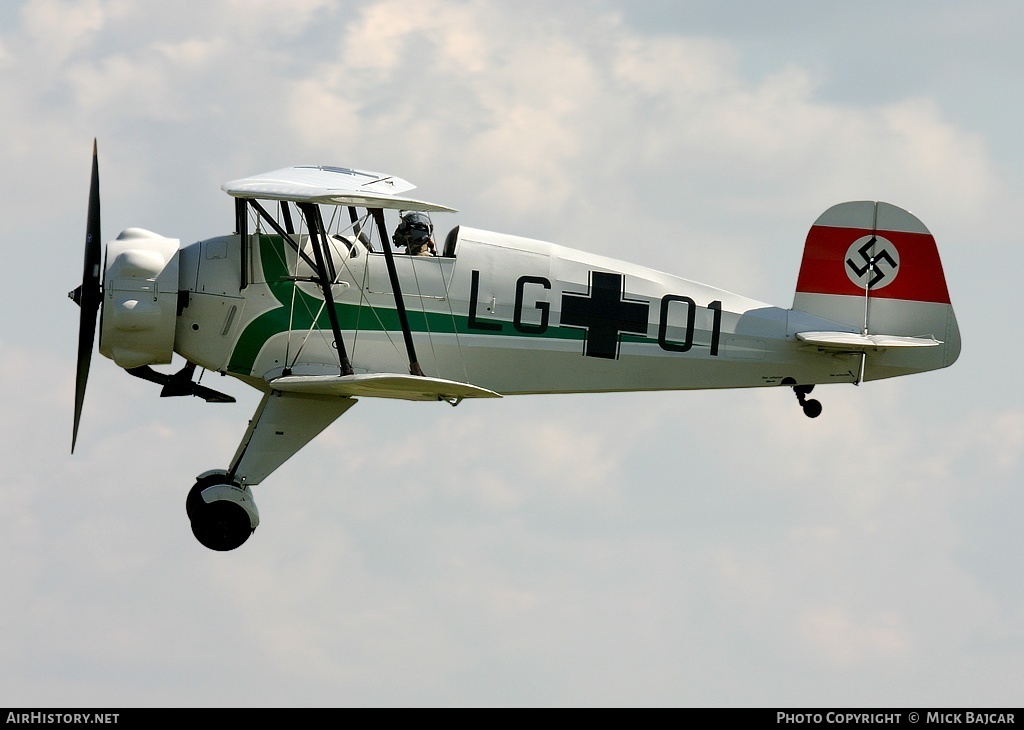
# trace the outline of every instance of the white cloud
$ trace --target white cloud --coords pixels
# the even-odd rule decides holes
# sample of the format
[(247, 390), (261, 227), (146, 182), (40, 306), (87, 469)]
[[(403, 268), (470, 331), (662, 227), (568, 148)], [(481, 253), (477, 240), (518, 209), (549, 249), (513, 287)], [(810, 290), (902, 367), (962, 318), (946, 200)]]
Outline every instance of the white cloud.
[(808, 611), (801, 619), (806, 641), (830, 661), (841, 665), (857, 662), (877, 663), (901, 658), (907, 653), (908, 640), (901, 626), (899, 617), (889, 612), (882, 611), (866, 616), (860, 621), (851, 617), (841, 606), (823, 606)]
[(85, 0), (81, 2), (68, 2), (64, 0), (32, 0), (24, 4), (22, 11), (23, 27), (39, 49), (46, 49), (46, 56), (59, 63), (84, 48), (105, 27), (112, 17), (122, 15), (126, 8), (125, 2), (104, 2), (100, 0)]
[[(821, 79), (792, 63), (755, 76), (741, 72), (735, 49), (722, 40), (665, 35), (645, 38), (612, 15), (598, 15), (569, 33), (559, 23), (537, 24), (532, 17), (479, 3), (381, 3), (366, 8), (339, 29), (339, 43), (289, 89), (289, 128), (313, 157), (335, 158), (373, 169), (395, 169), (410, 179), (439, 186), (482, 221), (472, 223), (617, 253), (626, 235), (633, 256), (664, 270), (676, 270), (678, 253), (664, 244), (664, 232), (686, 246), (686, 259), (695, 278), (719, 282), (729, 290), (756, 291), (766, 266), (776, 265), (761, 239), (737, 239), (729, 255), (691, 242), (721, 236), (724, 221), (756, 220), (763, 226), (798, 220), (804, 230), (823, 209), (840, 200), (876, 197), (921, 210), (957, 211), (961, 217), (975, 217), (990, 204), (998, 184), (981, 139), (950, 124), (933, 101), (920, 97), (859, 108), (820, 97)], [(367, 149), (380, 149), (375, 159), (367, 160)]]

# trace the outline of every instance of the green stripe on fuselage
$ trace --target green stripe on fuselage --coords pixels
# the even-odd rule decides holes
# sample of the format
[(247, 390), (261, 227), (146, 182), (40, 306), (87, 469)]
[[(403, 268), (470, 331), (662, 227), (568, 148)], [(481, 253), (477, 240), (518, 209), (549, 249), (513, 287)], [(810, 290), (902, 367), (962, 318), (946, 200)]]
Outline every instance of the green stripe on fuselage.
[[(266, 285), (281, 306), (260, 315), (246, 325), (237, 342), (230, 358), (227, 371), (249, 376), (261, 349), (269, 339), (288, 330), (305, 331), (311, 328), (314, 318), (323, 305), (323, 300), (305, 293), (292, 281), (285, 278), (289, 275), (283, 254), (284, 240), (279, 236), (260, 235), (260, 257)], [(409, 324), (412, 332), (480, 336), (492, 335), (582, 341), (586, 333), (580, 329), (549, 327), (543, 333), (526, 333), (516, 330), (511, 322), (477, 317), (477, 321), (502, 325), (502, 330), (483, 330), (469, 327), (469, 317), (465, 315), (407, 309)], [(396, 308), (371, 307), (369, 303), (355, 304), (335, 302), (335, 308), (342, 331), (383, 331), (401, 333), (401, 327)], [(331, 327), (327, 313), (323, 310), (317, 319), (316, 328), (329, 331)], [(294, 313), (289, 312), (294, 297)]]

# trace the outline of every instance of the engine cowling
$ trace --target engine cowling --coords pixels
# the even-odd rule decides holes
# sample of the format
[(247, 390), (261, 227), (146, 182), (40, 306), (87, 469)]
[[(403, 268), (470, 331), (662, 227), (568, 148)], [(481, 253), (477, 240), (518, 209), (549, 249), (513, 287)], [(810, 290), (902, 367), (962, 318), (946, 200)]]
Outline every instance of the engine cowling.
[(133, 228), (124, 231), (107, 245), (103, 293), (99, 352), (124, 368), (134, 368), (149, 365), (170, 363), (173, 355), (179, 284), (179, 240), (167, 238), (143, 229)]

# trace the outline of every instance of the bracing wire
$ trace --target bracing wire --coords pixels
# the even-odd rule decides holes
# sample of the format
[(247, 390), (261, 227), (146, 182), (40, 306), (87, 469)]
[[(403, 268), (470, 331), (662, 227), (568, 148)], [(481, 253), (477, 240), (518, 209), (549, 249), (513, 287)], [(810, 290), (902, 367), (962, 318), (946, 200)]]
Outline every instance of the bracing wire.
[[(380, 311), (369, 301), (370, 283), (370, 262), (369, 251), (355, 250), (351, 247), (361, 246), (358, 231), (372, 240), (375, 231), (383, 246), (389, 245), (369, 211), (355, 221), (347, 222), (340, 218), (342, 206), (333, 206), (334, 210), (324, 232), (325, 240), (329, 241), (328, 254), (338, 266), (332, 272), (333, 280), (325, 283), (332, 288), (340, 283), (345, 274), (359, 290), (353, 346), (353, 358), (358, 344), (364, 308), (368, 309), (382, 333), (397, 354), (403, 350), (383, 322)], [(305, 243), (302, 239), (303, 220), (297, 233), (300, 249), (291, 263), (287, 259), (286, 252), (274, 247), (277, 257), (283, 257), (282, 263), (296, 283), (292, 290), (284, 361), (289, 369), (296, 364), (309, 343), (314, 330), (318, 330), (325, 345), (330, 347), (331, 343), (318, 323), (325, 311), (326, 299), (322, 300), (315, 314), (306, 299), (299, 296), (301, 249), (311, 241), (307, 232)], [(452, 276), (445, 277), (444, 267), (437, 262), (463, 376), (468, 382), (468, 374), (455, 311), (451, 299)], [(413, 262), (413, 275), (432, 355), (436, 364), (438, 359), (435, 340), (416, 262)], [(313, 320), (298, 345), (293, 341), (295, 318), (300, 301)], [(362, 276), (358, 275), (354, 265), (356, 258), (362, 258)], [(256, 215), (257, 231), (261, 220)]]
[[(434, 344), (434, 340), (430, 325), (430, 320), (426, 306), (426, 298), (423, 293), (420, 283), (417, 268), (418, 264), (414, 257), (412, 264), (413, 277), (420, 303), (420, 309), (423, 316), (425, 328), (433, 359), (436, 367), (438, 360)], [(440, 266), (438, 262), (439, 270)]]
[(451, 286), (454, 275), (454, 267), (452, 267), (451, 274), (446, 282), (444, 278), (444, 270), (442, 266), (441, 270), (442, 280), (444, 286), (445, 298), (447, 303), (457, 350), (463, 373), (464, 382), (468, 382), (469, 378), (459, 332), (457, 319), (453, 308), (451, 294)]

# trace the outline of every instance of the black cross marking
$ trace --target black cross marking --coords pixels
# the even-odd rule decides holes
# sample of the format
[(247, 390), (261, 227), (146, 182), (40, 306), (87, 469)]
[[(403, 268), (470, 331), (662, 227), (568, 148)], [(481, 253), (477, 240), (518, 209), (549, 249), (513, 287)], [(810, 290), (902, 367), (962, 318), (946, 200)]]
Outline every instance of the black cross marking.
[(617, 359), (621, 332), (644, 334), (648, 331), (649, 303), (645, 302), (624, 300), (623, 275), (601, 272), (591, 272), (590, 287), (587, 296), (563, 292), (561, 306), (561, 324), (572, 327), (587, 328), (584, 356)]
[(889, 275), (877, 266), (877, 262), (884, 260), (889, 264), (891, 270), (895, 271), (899, 265), (884, 248), (878, 255), (870, 255), (869, 250), (877, 243), (877, 237), (873, 236), (863, 246), (858, 249), (858, 253), (865, 262), (861, 268), (851, 259), (847, 259), (846, 264), (859, 278), (863, 278), (864, 274), (870, 270), (874, 271), (867, 286), (869, 290)]

